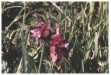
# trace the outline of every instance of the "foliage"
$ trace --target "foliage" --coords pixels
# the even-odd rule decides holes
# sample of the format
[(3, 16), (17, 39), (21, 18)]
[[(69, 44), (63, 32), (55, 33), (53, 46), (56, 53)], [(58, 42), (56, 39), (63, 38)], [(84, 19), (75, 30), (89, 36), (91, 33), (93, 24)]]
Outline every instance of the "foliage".
[[(108, 73), (109, 69), (108, 64), (109, 66), (108, 57), (108, 6), (108, 2), (2, 2), (2, 73), (17, 73), (15, 72), (22, 73), (88, 73)], [(65, 39), (69, 44), (69, 46), (65, 55), (61, 61), (54, 65), (51, 61), (49, 49), (50, 46), (51, 36), (56, 33), (56, 27), (57, 23), (60, 26), (61, 30), (60, 32), (63, 39)], [(51, 34), (45, 39), (38, 39), (34, 40), (31, 36), (30, 30), (31, 30), (33, 26), (37, 25), (40, 21), (47, 22), (50, 29)]]

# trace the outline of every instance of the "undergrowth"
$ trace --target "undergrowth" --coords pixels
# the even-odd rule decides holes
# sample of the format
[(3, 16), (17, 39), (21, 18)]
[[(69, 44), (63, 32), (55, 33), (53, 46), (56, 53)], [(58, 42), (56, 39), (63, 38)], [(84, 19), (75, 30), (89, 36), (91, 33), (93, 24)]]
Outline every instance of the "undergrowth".
[[(108, 51), (108, 21), (108, 2), (4, 2), (6, 1), (2, 2), (2, 73), (107, 73), (109, 72)], [(49, 48), (50, 48), (50, 44), (52, 37), (56, 32), (57, 28), (57, 25), (59, 25), (61, 37), (63, 39), (69, 44), (68, 48), (64, 51), (60, 48), (65, 54), (55, 63), (52, 63), (51, 59), (54, 59), (53, 57), (51, 58)], [(40, 39), (42, 38), (35, 39), (31, 37), (31, 32), (30, 32), (34, 26), (35, 26), (40, 22), (48, 23), (49, 30), (50, 34), (44, 39)], [(62, 53), (63, 52), (59, 52), (58, 57), (59, 58)], [(45, 36), (42, 33), (41, 36)]]

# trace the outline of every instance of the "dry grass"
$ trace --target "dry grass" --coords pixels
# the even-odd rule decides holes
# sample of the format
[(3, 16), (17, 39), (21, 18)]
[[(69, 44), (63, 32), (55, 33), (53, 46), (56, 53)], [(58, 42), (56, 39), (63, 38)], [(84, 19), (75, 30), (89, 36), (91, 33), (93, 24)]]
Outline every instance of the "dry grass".
[[(2, 73), (17, 73), (15, 72), (24, 73), (75, 73), (108, 73), (109, 69), (108, 64), (109, 66), (108, 57), (108, 22), (108, 13), (108, 7), (109, 3), (107, 2), (55, 2), (57, 3), (51, 2), (21, 2), (2, 2)], [(46, 41), (40, 40), (33, 41), (30, 36), (30, 28), (34, 25), (40, 21), (44, 21), (49, 23), (51, 28), (53, 28), (51, 30), (54, 34), (55, 32), (55, 25), (58, 24), (60, 25), (63, 38), (69, 42), (70, 43), (70, 47), (68, 50), (68, 55), (57, 65), (52, 64), (50, 60), (48, 49), (50, 41), (50, 36)]]

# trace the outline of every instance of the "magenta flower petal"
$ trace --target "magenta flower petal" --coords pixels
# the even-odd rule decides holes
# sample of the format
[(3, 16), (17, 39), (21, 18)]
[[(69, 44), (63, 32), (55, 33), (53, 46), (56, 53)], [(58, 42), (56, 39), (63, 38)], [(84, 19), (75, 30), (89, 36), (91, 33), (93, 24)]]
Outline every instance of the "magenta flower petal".
[(46, 38), (47, 38), (49, 34), (49, 31), (48, 24), (44, 22), (40, 22), (35, 26), (34, 26), (32, 30), (29, 32), (31, 32), (31, 36), (34, 38), (43, 38), (41, 39)]
[(51, 42), (52, 45), (58, 45), (62, 40), (61, 36), (59, 35), (54, 35)]
[(44, 38), (48, 37), (49, 33), (49, 30), (45, 30), (43, 33), (43, 38)]
[(69, 43), (63, 43), (59, 46), (63, 48), (68, 48), (69, 47)]
[(36, 36), (36, 32), (33, 30), (29, 31), (31, 32), (31, 36), (35, 38)]
[(38, 30), (37, 29), (29, 31), (31, 32), (31, 36), (34, 38), (40, 38), (41, 36), (41, 32)]
[(56, 47), (55, 46), (51, 46), (50, 49), (50, 54), (51, 60), (53, 64), (56, 63), (56, 62), (58, 58), (57, 52), (56, 51)]
[(69, 43), (65, 43), (64, 46), (66, 48), (70, 47), (69, 46)]
[(57, 60), (61, 60), (64, 55), (65, 50), (62, 50), (68, 48), (69, 44), (69, 43), (64, 42), (64, 41), (59, 31), (59, 28), (56, 29), (56, 34), (52, 37), (51, 41), (50, 52), (50, 56), (52, 63), (56, 64)]
[(57, 54), (51, 54), (52, 60), (51, 60), (53, 64), (55, 64), (58, 58), (57, 59)]

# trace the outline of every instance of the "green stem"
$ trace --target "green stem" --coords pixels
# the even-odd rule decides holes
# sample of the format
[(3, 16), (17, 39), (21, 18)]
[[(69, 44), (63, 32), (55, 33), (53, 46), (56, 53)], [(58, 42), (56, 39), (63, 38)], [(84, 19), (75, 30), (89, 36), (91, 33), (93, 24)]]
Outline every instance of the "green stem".
[(41, 50), (41, 56), (39, 65), (38, 72), (39, 73), (40, 73), (42, 64), (43, 57), (44, 51), (44, 43), (43, 46)]

